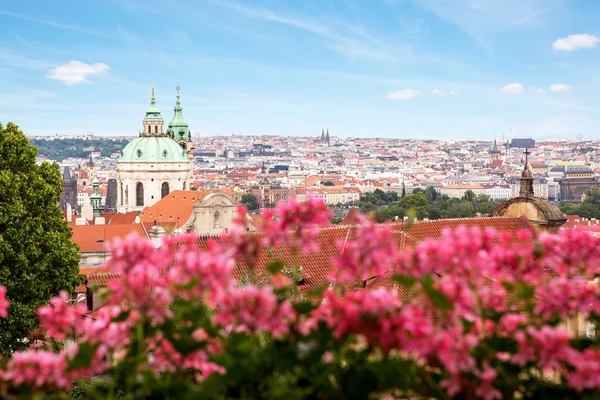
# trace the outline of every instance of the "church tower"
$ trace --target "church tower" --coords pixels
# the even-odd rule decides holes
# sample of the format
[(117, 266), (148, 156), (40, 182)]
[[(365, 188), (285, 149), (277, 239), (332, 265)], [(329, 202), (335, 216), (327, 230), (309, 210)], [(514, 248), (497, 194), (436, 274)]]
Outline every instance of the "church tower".
[(99, 182), (97, 178), (94, 178), (92, 182), (93, 189), (93, 193), (90, 197), (91, 204), (93, 211), (93, 216), (96, 217), (100, 217), (102, 208), (101, 203), (101, 196), (99, 193)]
[(180, 101), (180, 87), (176, 86), (176, 103), (174, 109), (174, 115), (172, 120), (169, 124), (167, 134), (181, 146), (186, 152), (189, 158), (193, 156), (192, 151), (191, 133), (189, 129), (189, 126), (182, 116), (182, 107)]
[(160, 111), (156, 105), (155, 98), (154, 87), (154, 83), (152, 83), (152, 87), (151, 102), (150, 107), (146, 111), (146, 115), (143, 121), (143, 130), (139, 136), (164, 136), (164, 121), (161, 115)]

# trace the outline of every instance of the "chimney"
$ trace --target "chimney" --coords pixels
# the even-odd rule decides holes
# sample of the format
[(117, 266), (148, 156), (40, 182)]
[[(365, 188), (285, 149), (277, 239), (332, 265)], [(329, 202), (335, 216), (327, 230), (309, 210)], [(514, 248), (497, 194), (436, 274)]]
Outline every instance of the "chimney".
[(160, 248), (162, 244), (162, 238), (166, 235), (166, 231), (160, 226), (156, 225), (155, 221), (155, 225), (150, 229), (149, 234), (151, 241), (153, 244), (155, 248)]
[(105, 217), (96, 217), (95, 220), (94, 224), (97, 225), (105, 225)]
[(90, 205), (86, 205), (81, 207), (81, 217), (89, 221), (91, 221), (94, 219), (93, 210), (92, 206)]
[(72, 223), (72, 219), (73, 215), (72, 208), (70, 203), (67, 203), (66, 210), (66, 218), (68, 223)]

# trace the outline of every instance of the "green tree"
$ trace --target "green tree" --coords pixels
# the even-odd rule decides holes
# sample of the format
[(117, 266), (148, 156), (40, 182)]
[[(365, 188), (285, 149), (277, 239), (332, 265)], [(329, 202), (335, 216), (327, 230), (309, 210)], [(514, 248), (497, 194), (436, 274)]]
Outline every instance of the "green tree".
[(259, 208), (259, 204), (257, 199), (254, 195), (250, 193), (245, 193), (241, 198), (240, 203), (245, 205), (246, 206), (248, 210), (255, 210)]
[(471, 190), (467, 190), (464, 194), (461, 200), (474, 204), (476, 200), (476, 196), (474, 192)]
[(431, 207), (426, 197), (424, 192), (420, 192), (416, 194), (411, 194), (406, 196), (400, 200), (400, 206), (407, 212), (410, 210), (414, 210), (418, 219), (427, 218)]
[(321, 181), (321, 185), (326, 186), (335, 186), (335, 183), (329, 180), (324, 180), (326, 181)]
[(10, 123), (5, 127), (0, 125), (0, 285), (7, 287), (7, 296), (11, 302), (10, 313), (8, 319), (0, 319), (0, 354), (9, 354), (28, 345), (26, 338), (37, 326), (36, 309), (64, 289), (71, 293), (78, 282), (79, 262), (80, 257), (78, 247), (71, 239), (72, 232), (57, 205), (62, 191), (62, 182), (59, 166), (45, 162), (37, 166), (35, 159), (37, 151), (16, 124)]
[(571, 203), (563, 203), (561, 204), (560, 204), (559, 208), (562, 213), (566, 215), (579, 215), (579, 205), (578, 205)]
[(581, 216), (582, 217), (591, 219), (592, 218), (600, 218), (600, 209), (597, 205), (589, 203), (583, 203), (579, 206), (577, 215)]
[(450, 206), (448, 210), (444, 212), (444, 218), (471, 218), (475, 216), (475, 209), (472, 203), (466, 202), (462, 202), (458, 203), (455, 203)]
[(427, 199), (430, 203), (433, 203), (439, 197), (439, 193), (437, 192), (435, 188), (430, 186), (424, 192)]
[(591, 188), (585, 192), (585, 196), (582, 202), (582, 203), (587, 204), (591, 204), (596, 206), (600, 208), (600, 188)]

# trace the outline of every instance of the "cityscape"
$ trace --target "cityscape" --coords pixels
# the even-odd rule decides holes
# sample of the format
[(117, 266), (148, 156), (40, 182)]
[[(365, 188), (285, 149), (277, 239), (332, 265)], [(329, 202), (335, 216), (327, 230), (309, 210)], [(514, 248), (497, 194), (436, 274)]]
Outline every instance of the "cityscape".
[(58, 2), (26, 1), (0, 6), (0, 247), (0, 399), (381, 399), (600, 399), (600, 124), (596, 109), (600, 3), (529, 0), (251, 0)]

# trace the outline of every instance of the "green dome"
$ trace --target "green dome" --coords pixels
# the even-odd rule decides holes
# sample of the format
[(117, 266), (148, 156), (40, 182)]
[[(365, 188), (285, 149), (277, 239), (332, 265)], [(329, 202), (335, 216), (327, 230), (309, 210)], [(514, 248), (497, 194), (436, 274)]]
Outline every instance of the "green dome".
[(187, 162), (189, 161), (185, 152), (181, 146), (171, 138), (164, 136), (143, 136), (135, 139), (125, 146), (118, 160), (120, 162)]

